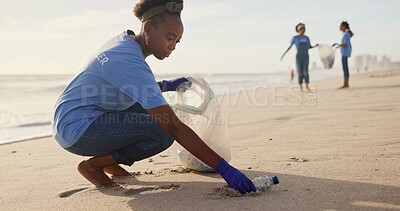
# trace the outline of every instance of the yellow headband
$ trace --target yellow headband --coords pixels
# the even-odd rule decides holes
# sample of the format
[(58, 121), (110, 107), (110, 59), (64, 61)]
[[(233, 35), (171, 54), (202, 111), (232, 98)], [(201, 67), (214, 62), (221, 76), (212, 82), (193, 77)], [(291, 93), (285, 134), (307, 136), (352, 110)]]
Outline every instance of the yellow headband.
[(180, 14), (183, 9), (183, 3), (169, 2), (167, 4), (163, 5), (156, 6), (150, 9), (145, 12), (144, 13), (142, 17), (142, 22), (143, 22), (153, 17), (166, 11), (168, 11), (172, 13), (176, 13)]

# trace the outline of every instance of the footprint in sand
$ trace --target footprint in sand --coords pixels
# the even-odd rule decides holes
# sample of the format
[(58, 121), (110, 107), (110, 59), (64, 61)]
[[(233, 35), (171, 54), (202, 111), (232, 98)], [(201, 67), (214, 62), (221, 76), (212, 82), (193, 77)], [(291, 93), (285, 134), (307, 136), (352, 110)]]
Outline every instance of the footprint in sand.
[(128, 195), (128, 196), (141, 194), (156, 193), (162, 192), (169, 191), (180, 188), (180, 185), (174, 184), (168, 184), (170, 185), (166, 185), (151, 187), (142, 187), (135, 189), (131, 189), (125, 192), (124, 195)]
[(78, 188), (80, 189), (75, 189), (59, 193), (58, 196), (61, 198), (66, 198), (72, 196), (74, 194), (82, 191), (87, 189), (89, 188)]
[(294, 117), (286, 116), (282, 116), (275, 118), (275, 120), (280, 121), (285, 121), (290, 120)]

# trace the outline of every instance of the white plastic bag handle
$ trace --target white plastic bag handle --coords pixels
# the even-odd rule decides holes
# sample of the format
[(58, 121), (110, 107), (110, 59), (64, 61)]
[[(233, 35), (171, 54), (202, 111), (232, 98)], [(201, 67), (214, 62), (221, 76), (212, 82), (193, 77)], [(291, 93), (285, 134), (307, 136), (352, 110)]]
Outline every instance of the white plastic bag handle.
[[(171, 108), (192, 114), (199, 115), (203, 114), (207, 109), (208, 104), (214, 96), (214, 94), (211, 88), (207, 82), (202, 78), (187, 77), (188, 81), (192, 81), (192, 85), (195, 84), (201, 87), (205, 92), (205, 94), (204, 101), (197, 107), (191, 105), (181, 104), (178, 103), (171, 106), (173, 107)], [(185, 89), (179, 89), (179, 86), (177, 90), (178, 93), (180, 91), (178, 90), (183, 90)], [(177, 93), (179, 97), (183, 96)], [(200, 95), (202, 94), (200, 93), (196, 93)]]

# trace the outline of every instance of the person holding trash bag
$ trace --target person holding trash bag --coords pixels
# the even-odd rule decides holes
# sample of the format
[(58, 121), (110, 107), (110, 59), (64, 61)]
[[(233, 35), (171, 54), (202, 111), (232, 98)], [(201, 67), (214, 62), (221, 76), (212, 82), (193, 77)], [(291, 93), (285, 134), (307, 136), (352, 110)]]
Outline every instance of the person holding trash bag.
[(312, 48), (316, 47), (319, 45), (312, 46), (309, 37), (305, 35), (306, 28), (304, 23), (300, 23), (296, 25), (295, 29), (298, 34), (299, 35), (294, 36), (292, 39), (288, 48), (284, 53), (281, 58), (281, 62), (282, 61), (287, 52), (290, 50), (293, 45), (295, 45), (297, 49), (296, 60), (297, 72), (298, 76), (298, 80), (300, 87), (301, 91), (303, 91), (303, 80), (306, 84), (306, 88), (309, 92), (310, 90), (308, 83), (309, 85), (309, 72), (308, 74), (309, 66), (309, 57), (308, 50)]
[(156, 82), (154, 75), (145, 60), (148, 56), (153, 55), (160, 60), (167, 58), (175, 49), (181, 38), (184, 30), (180, 14), (183, 9), (183, 0), (142, 0), (134, 7), (134, 14), (142, 23), (141, 31), (136, 34), (132, 31), (127, 30), (108, 41), (82, 71), (72, 81), (65, 89), (59, 98), (56, 105), (52, 125), (54, 136), (60, 146), (72, 153), (83, 156), (93, 156), (77, 165), (79, 173), (97, 187), (111, 187), (117, 185), (106, 174), (122, 176), (132, 175), (120, 166), (122, 164), (130, 166), (135, 162), (157, 154), (170, 147), (175, 140), (191, 153), (218, 172), (230, 186), (243, 194), (249, 192), (256, 191), (255, 186), (247, 176), (229, 164), (204, 143), (195, 132), (179, 120), (164, 98), (161, 92), (174, 91), (182, 82), (186, 82), (187, 78), (181, 78)]
[(343, 32), (343, 35), (341, 44), (336, 43), (331, 46), (337, 46), (341, 48), (342, 60), (342, 64), (344, 75), (344, 83), (342, 87), (340, 87), (341, 89), (345, 88), (349, 88), (349, 76), (348, 58), (351, 57), (352, 50), (352, 46), (350, 40), (354, 35), (354, 34), (350, 29), (349, 23), (347, 21), (343, 21), (340, 25), (339, 29)]

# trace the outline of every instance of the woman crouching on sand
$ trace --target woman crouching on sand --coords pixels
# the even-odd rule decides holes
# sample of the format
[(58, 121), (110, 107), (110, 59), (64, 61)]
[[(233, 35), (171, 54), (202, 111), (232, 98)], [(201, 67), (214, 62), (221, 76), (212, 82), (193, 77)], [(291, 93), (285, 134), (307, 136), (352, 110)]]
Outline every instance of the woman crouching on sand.
[(178, 86), (188, 79), (182, 78), (157, 82), (145, 58), (151, 55), (162, 61), (174, 51), (182, 36), (184, 30), (180, 15), (183, 8), (183, 0), (142, 0), (134, 7), (134, 14), (142, 23), (141, 31), (137, 34), (132, 31), (128, 30), (113, 38), (100, 48), (96, 55), (83, 70), (73, 79), (60, 96), (57, 102), (52, 126), (55, 138), (61, 147), (74, 154), (93, 157), (78, 164), (78, 172), (97, 187), (108, 187), (116, 185), (105, 173), (121, 176), (132, 176), (120, 164), (131, 166), (134, 162), (150, 157), (163, 151), (172, 145), (175, 140), (195, 156), (214, 169), (221, 175), (230, 186), (242, 193), (251, 192), (256, 190), (251, 180), (238, 170), (230, 165), (205, 144), (197, 134), (178, 119), (163, 97), (162, 92), (175, 91)]

